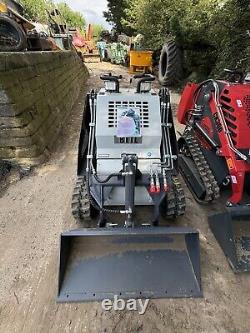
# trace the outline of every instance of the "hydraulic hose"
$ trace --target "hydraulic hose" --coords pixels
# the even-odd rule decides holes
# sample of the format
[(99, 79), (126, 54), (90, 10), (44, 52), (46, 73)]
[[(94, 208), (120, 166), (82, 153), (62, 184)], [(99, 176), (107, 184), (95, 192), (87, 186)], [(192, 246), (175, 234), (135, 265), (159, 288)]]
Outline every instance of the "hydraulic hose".
[[(95, 100), (93, 96), (93, 92), (92, 91), (90, 104), (91, 122), (88, 149), (87, 163), (86, 174), (86, 182), (89, 199), (92, 206), (97, 210), (102, 212), (119, 214), (122, 213), (118, 210), (114, 210), (102, 208), (97, 204), (96, 203), (93, 199), (90, 192), (90, 187), (89, 180), (91, 176), (91, 171), (93, 168), (92, 160), (93, 158), (94, 148), (94, 137), (96, 120), (95, 113), (96, 104)], [(112, 177), (117, 174), (113, 174), (103, 180), (101, 180), (94, 174), (95, 179), (100, 183), (104, 183), (106, 182)]]
[(203, 86), (207, 83), (211, 82), (214, 88), (214, 95), (216, 103), (216, 106), (218, 110), (218, 113), (222, 127), (224, 132), (227, 137), (229, 144), (230, 149), (238, 156), (242, 159), (242, 160), (247, 161), (247, 157), (237, 149), (234, 147), (231, 136), (230, 135), (227, 126), (223, 113), (223, 111), (220, 103), (219, 96), (220, 94), (218, 85), (216, 81), (212, 79), (208, 79), (200, 84), (196, 90), (194, 94), (194, 104), (198, 94), (202, 87)]
[[(172, 153), (170, 140), (168, 128), (166, 131), (166, 128), (162, 126), (162, 130), (163, 150), (163, 164), (166, 164), (166, 168), (171, 168), (173, 167), (172, 162), (172, 158), (171, 160)], [(162, 124), (168, 123), (170, 107), (170, 103), (167, 97), (166, 89), (163, 88), (161, 92), (162, 92), (161, 97), (161, 120)], [(166, 154), (170, 156), (167, 162), (166, 156)]]
[(227, 137), (229, 142), (229, 146), (232, 151), (242, 159), (245, 161), (247, 161), (247, 157), (237, 149), (234, 147), (231, 136), (229, 133), (226, 122), (224, 117), (223, 112), (219, 99), (219, 88), (217, 83), (213, 80), (211, 80), (215, 89), (215, 95), (216, 105), (219, 112), (218, 113), (223, 129)]
[(91, 193), (90, 192), (90, 187), (89, 180), (91, 175), (90, 172), (87, 175), (86, 180), (87, 190), (89, 199), (92, 206), (97, 210), (101, 212), (115, 214), (120, 214), (122, 213), (118, 210), (110, 209), (103, 208), (98, 205), (92, 197)]
[(98, 174), (93, 174), (93, 175), (95, 179), (98, 183), (103, 184), (107, 183), (112, 177), (120, 176), (122, 174), (120, 173), (113, 173), (111, 174), (106, 178), (102, 180), (96, 175)]

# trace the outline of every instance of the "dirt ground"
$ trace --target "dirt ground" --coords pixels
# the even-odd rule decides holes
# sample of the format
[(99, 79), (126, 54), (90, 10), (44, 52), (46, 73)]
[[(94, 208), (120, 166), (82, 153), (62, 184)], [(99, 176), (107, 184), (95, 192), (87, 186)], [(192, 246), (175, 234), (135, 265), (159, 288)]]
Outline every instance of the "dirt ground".
[[(0, 331), (6, 333), (23, 332), (27, 333), (40, 332), (81, 332), (96, 333), (106, 332), (155, 333), (159, 332), (222, 333), (250, 332), (250, 274), (236, 275), (231, 271), (223, 254), (210, 231), (207, 222), (208, 208), (198, 206), (186, 188), (187, 206), (186, 215), (178, 221), (178, 225), (188, 225), (200, 230), (202, 280), (204, 299), (181, 299), (151, 300), (145, 315), (141, 316), (135, 312), (106, 312), (102, 310), (100, 303), (70, 304), (56, 304), (59, 234), (64, 230), (75, 228), (75, 223), (70, 214), (70, 203), (76, 168), (78, 135), (80, 129), (84, 98), (83, 93), (64, 128), (54, 153), (47, 163), (36, 168), (30, 175), (12, 183), (8, 188), (1, 192), (0, 205)], [(105, 64), (89, 64), (91, 77), (87, 88), (100, 86), (99, 75), (108, 71), (124, 74), (129, 83), (128, 76), (125, 68), (103, 63)], [(179, 94), (173, 93), (172, 100), (174, 104), (178, 103)], [(218, 209), (218, 205), (209, 209)]]

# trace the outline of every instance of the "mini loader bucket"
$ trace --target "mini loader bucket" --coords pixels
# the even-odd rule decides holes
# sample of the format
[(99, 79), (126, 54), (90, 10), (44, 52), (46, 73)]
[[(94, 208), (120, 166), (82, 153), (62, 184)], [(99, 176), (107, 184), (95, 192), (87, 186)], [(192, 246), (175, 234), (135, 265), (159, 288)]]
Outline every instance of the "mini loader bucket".
[(111, 299), (116, 295), (123, 299), (134, 298), (162, 298), (185, 297), (202, 297), (201, 284), (199, 238), (198, 232), (188, 228), (149, 227), (117, 228), (97, 229), (83, 229), (66, 232), (61, 235), (58, 302), (77, 302), (102, 300), (107, 298)]
[(232, 207), (228, 208), (226, 213), (220, 213), (213, 215), (209, 217), (209, 224), (212, 231), (218, 242), (225, 254), (228, 260), (230, 265), (235, 272), (245, 272), (250, 271), (250, 206), (239, 206), (237, 207)]

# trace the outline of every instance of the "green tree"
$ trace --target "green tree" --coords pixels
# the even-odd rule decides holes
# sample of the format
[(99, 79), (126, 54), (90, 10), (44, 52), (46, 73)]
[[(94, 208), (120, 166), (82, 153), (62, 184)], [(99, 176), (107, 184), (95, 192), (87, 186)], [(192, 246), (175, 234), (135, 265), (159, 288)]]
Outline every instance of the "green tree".
[(145, 41), (147, 45), (153, 49), (158, 49), (167, 38), (174, 38), (184, 46), (189, 46), (197, 43), (202, 44), (211, 44), (207, 39), (208, 35), (208, 24), (211, 15), (215, 7), (217, 0), (150, 0), (132, 0), (128, 9), (126, 9), (126, 17), (124, 23), (135, 29), (136, 31), (145, 35)]
[[(48, 16), (47, 12), (50, 12), (55, 6), (52, 0), (20, 0), (20, 2), (23, 6), (25, 10), (26, 15), (29, 19), (37, 21), (43, 23), (48, 23)], [(68, 25), (72, 27), (78, 28), (83, 31), (85, 28), (85, 20), (82, 14), (78, 12), (74, 11), (65, 3), (61, 2), (56, 6), (59, 10), (63, 18)]]
[(57, 7), (59, 10), (62, 16), (66, 22), (70, 27), (79, 28), (82, 32), (85, 28), (86, 23), (82, 14), (76, 11), (73, 11), (67, 4), (62, 2), (57, 5)]
[(128, 8), (131, 1), (129, 0), (108, 0), (107, 3), (108, 11), (105, 11), (103, 14), (107, 21), (108, 22), (112, 24), (118, 33), (124, 33), (130, 35), (133, 31), (133, 29), (128, 25), (123, 24), (124, 20), (126, 17), (126, 9)]
[(94, 24), (93, 27), (93, 35), (96, 40), (99, 40), (102, 32), (104, 30), (103, 26), (98, 24)]
[(32, 20), (38, 21), (42, 23), (47, 23), (48, 19), (47, 12), (47, 10), (51, 10), (50, 9), (53, 4), (52, 1), (48, 0), (19, 0), (20, 4), (24, 7), (25, 13), (28, 18)]
[(145, 48), (150, 48), (154, 50), (159, 50), (164, 42), (170, 39), (175, 39), (177, 43), (183, 50), (187, 71), (196, 71), (200, 72), (199, 78), (205, 78), (211, 73), (221, 75), (223, 67), (240, 67), (244, 69), (249, 68), (249, 58), (250, 38), (249, 34), (250, 10), (250, 4), (249, 0), (131, 0), (122, 19), (123, 25), (129, 26), (137, 32), (144, 35), (144, 43)]
[(128, 26), (136, 32), (145, 35), (144, 44), (145, 48), (149, 48), (153, 50), (160, 49), (167, 36), (168, 25), (170, 16), (168, 12), (171, 1), (165, 0), (152, 0), (154, 1), (146, 0), (131, 0), (129, 7), (125, 10), (126, 14), (123, 20), (123, 24)]
[(249, 0), (228, 0), (218, 12), (213, 21), (213, 29), (211, 29), (211, 38), (214, 38), (218, 53), (216, 65), (214, 72), (221, 75), (225, 67), (232, 68), (238, 67), (244, 70), (250, 70), (250, 33), (249, 29), (250, 15), (250, 4)]

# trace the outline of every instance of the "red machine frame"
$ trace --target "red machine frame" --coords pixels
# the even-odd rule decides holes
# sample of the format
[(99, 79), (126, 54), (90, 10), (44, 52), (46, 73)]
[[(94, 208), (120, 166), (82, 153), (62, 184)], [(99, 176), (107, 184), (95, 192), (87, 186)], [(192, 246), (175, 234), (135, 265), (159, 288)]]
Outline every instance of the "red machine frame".
[[(221, 146), (217, 149), (216, 154), (219, 156), (225, 157), (227, 163), (229, 174), (231, 181), (232, 194), (228, 201), (233, 204), (238, 204), (242, 201), (246, 173), (250, 173), (250, 164), (244, 160), (239, 158), (241, 153), (238, 149), (250, 149), (250, 84), (231, 84), (223, 81), (224, 87), (219, 97), (220, 103), (217, 103), (215, 93), (213, 91), (210, 96), (209, 103), (212, 114), (216, 124), (217, 133), (220, 141)], [(188, 121), (189, 112), (194, 109), (197, 97), (195, 97), (197, 89), (201, 86), (194, 83), (189, 83), (185, 88), (182, 95), (181, 101), (179, 105), (177, 117), (179, 122), (186, 125)], [(227, 123), (231, 124), (237, 117), (237, 125), (241, 125), (239, 130), (236, 126), (232, 124), (236, 129), (239, 141), (238, 143), (233, 142), (231, 138), (231, 127), (229, 131)], [(226, 94), (232, 98), (228, 98), (230, 101), (229, 105), (226, 104), (227, 109), (223, 109), (221, 102), (223, 98), (223, 105), (227, 99), (222, 97)], [(206, 142), (200, 138), (200, 135), (197, 135), (202, 145), (208, 147)], [(229, 111), (236, 110), (237, 116)], [(244, 103), (243, 101), (247, 96), (247, 99)]]

